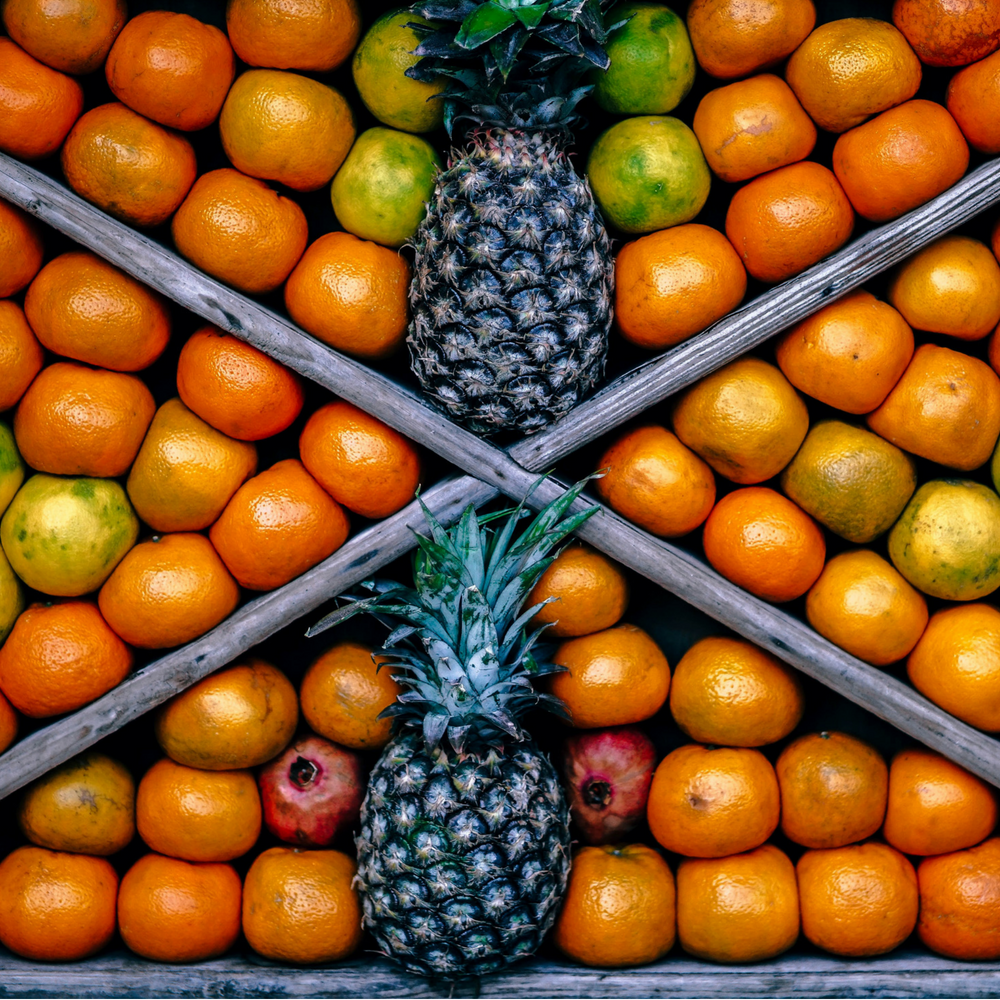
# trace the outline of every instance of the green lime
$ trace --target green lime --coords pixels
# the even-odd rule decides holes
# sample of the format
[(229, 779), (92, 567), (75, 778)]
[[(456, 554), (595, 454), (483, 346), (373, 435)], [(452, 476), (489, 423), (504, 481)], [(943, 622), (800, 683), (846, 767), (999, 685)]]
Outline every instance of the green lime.
[(0, 522), (0, 541), (14, 571), (28, 586), (52, 596), (78, 596), (98, 589), (137, 540), (139, 523), (122, 486), (111, 478), (65, 477), (37, 474), (27, 480), (15, 496)]
[(595, 197), (607, 221), (625, 233), (648, 233), (690, 221), (698, 214), (707, 199), (710, 187), (710, 173), (696, 136), (684, 123), (672, 117), (643, 116), (624, 119), (603, 132), (593, 144), (587, 166), (587, 174)]
[(6, 423), (0, 421), (0, 516), (4, 512), (23, 482), (25, 474), (25, 467), (20, 455), (12, 430)]
[(425, 214), (441, 164), (438, 154), (426, 140), (404, 132), (378, 127), (368, 130), (358, 137), (347, 158), (334, 178), (331, 188), (331, 197), (335, 214), (345, 230), (360, 238), (397, 248), (412, 238)]
[(2, 548), (0, 548), (0, 645), (2, 645), (13, 626), (17, 618), (25, 606), (24, 592), (20, 582), (10, 565)]
[(363, 38), (355, 53), (352, 64), (353, 77), (361, 99), (370, 112), (383, 123), (392, 127), (415, 133), (428, 132), (442, 126), (444, 102), (433, 97), (447, 86), (444, 77), (435, 83), (424, 83), (406, 76), (404, 72), (420, 59), (412, 54), (422, 39), (408, 24), (430, 24), (425, 19), (406, 9), (399, 9), (385, 14), (373, 23)]
[(635, 115), (661, 115), (672, 111), (689, 92), (695, 79), (696, 61), (684, 21), (668, 7), (652, 3), (637, 2), (614, 6), (605, 19), (613, 23), (628, 18), (627, 22), (611, 34), (606, 49), (611, 64), (607, 71), (594, 70), (587, 80), (595, 86), (592, 95), (599, 107), (613, 113)]

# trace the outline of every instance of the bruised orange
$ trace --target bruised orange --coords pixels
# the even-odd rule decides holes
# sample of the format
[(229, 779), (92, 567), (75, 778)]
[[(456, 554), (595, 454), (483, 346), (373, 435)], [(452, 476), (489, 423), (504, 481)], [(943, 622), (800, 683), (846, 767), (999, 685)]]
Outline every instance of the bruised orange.
[(1000, 47), (1000, 6), (993, 0), (895, 0), (892, 11), (892, 21), (902, 31), (923, 63), (932, 66), (962, 66), (983, 58)]

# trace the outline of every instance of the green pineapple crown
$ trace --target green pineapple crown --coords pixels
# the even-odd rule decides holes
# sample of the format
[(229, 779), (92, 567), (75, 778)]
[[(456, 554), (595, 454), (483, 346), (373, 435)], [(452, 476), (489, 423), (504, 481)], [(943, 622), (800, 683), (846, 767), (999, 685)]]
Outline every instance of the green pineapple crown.
[[(366, 580), (361, 586), (374, 596), (343, 595), (352, 603), (324, 618), (306, 633), (311, 636), (364, 611), (389, 624), (400, 622), (383, 643), (381, 668), (391, 669), (404, 691), (382, 716), (394, 716), (401, 727), (421, 728), (428, 748), (436, 747), (445, 736), (455, 751), (525, 739), (517, 720), (536, 704), (564, 714), (560, 700), (534, 690), (532, 679), (564, 669), (532, 651), (546, 625), (527, 632), (531, 620), (546, 602), (523, 608), (531, 588), (558, 553), (554, 549), (599, 508), (595, 506), (573, 515), (567, 512), (588, 480), (583, 480), (540, 511), (516, 538), (515, 527), (527, 513), (523, 502), (515, 509), (479, 516), (471, 505), (453, 527), (445, 530), (424, 505), (431, 536), (417, 535), (413, 588), (385, 580)], [(488, 525), (505, 518), (498, 530)]]

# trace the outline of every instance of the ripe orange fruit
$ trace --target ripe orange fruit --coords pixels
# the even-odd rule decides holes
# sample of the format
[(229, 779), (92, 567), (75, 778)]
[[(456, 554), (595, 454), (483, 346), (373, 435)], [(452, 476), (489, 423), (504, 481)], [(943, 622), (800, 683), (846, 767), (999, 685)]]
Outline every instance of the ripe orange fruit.
[(795, 672), (750, 642), (726, 637), (708, 637), (693, 644), (676, 665), (669, 695), (670, 710), (680, 729), (694, 740), (708, 744), (745, 747), (756, 747), (775, 742), (787, 736), (800, 721), (805, 707), (804, 694)]
[(964, 174), (969, 162), (968, 146), (956, 122), (942, 105), (922, 99), (908, 101), (841, 135), (834, 148), (832, 160), (834, 172), (855, 211), (868, 220), (879, 222), (891, 220), (928, 201), (958, 181)]
[(251, 658), (204, 679), (171, 700), (156, 714), (155, 727), (157, 741), (172, 760), (189, 767), (211, 770), (228, 770), (254, 767), (279, 754), (293, 737), (298, 719), (298, 704), (294, 688), (282, 672), (261, 660)]
[(916, 351), (907, 369), (880, 407), (866, 417), (868, 426), (879, 435), (907, 451), (948, 467), (968, 471), (979, 467), (989, 460), (1000, 433), (1000, 379), (987, 364), (963, 353), (932, 344), (923, 344)]
[(253, 773), (248, 770), (212, 771), (182, 766), (164, 757), (148, 770), (139, 783), (136, 801), (136, 821), (139, 833), (151, 850), (176, 858), (197, 862), (221, 862), (240, 857), (253, 847), (260, 833), (262, 821), (261, 801)]
[(583, 543), (575, 542), (564, 549), (538, 579), (528, 597), (525, 608), (556, 598), (537, 613), (532, 621), (533, 627), (549, 622), (545, 638), (562, 638), (582, 636), (609, 628), (618, 623), (628, 606), (629, 594), (628, 581), (622, 566)]
[(0, 754), (13, 744), (18, 734), (19, 724), (17, 714), (6, 698), (0, 692)]
[(155, 410), (153, 396), (143, 382), (133, 375), (90, 368), (74, 363), (56, 362), (40, 372), (22, 398), (14, 417), (14, 432), (22, 457), (33, 468), (46, 473), (103, 477), (121, 476), (126, 472), (137, 454)]
[(962, 66), (987, 56), (1000, 46), (1000, 8), (994, 0), (895, 0), (892, 12), (892, 21), (902, 31), (922, 62), (931, 66)]
[(0, 198), (0, 257), (5, 263), (4, 270), (0, 277), (0, 299), (16, 294), (29, 284), (38, 272), (44, 256), (44, 247), (40, 226), (31, 216), (16, 206)]
[(221, 168), (200, 176), (172, 220), (171, 231), (178, 251), (199, 268), (242, 291), (257, 294), (273, 291), (286, 279), (302, 255), (308, 240), (308, 225), (302, 209), (293, 201), (279, 194), (262, 182), (229, 168)]
[(209, 424), (230, 437), (245, 441), (255, 441), (274, 435), (287, 428), (299, 416), (304, 400), (302, 382), (297, 375), (256, 348), (207, 325), (193, 333), (180, 352), (177, 368), (178, 393), (186, 406)]
[(54, 3), (47, 0), (5, 0), (2, 11), (3, 23), (12, 39), (36, 59), (61, 72), (80, 75), (92, 72), (102, 65), (114, 41), (128, 18), (125, 0), (64, 0)]
[(344, 511), (309, 474), (298, 460), (286, 459), (250, 479), (239, 488), (209, 532), (211, 540), (232, 574), (243, 587), (252, 590), (271, 590), (286, 583), (336, 551), (348, 537), (349, 523)]
[(706, 522), (703, 534), (704, 551), (711, 565), (723, 576), (757, 596), (776, 603), (792, 600), (804, 594), (817, 579), (824, 565), (826, 548), (822, 532), (812, 519), (793, 503), (769, 488), (748, 487), (729, 494), (716, 505)]
[(836, 848), (862, 840), (874, 834), (882, 824), (886, 810), (888, 783), (888, 769), (881, 755), (872, 747), (860, 740), (842, 733), (823, 732), (804, 735), (787, 746), (778, 759), (775, 768), (781, 791), (782, 808), (781, 829), (791, 840), (808, 848)]
[(156, 226), (166, 221), (184, 200), (196, 177), (195, 151), (186, 138), (153, 123), (119, 103), (110, 103), (88, 110), (72, 129), (61, 152), (61, 165), (67, 181), (77, 193), (113, 216), (140, 228)]
[(746, 290), (746, 273), (731, 244), (716, 230), (700, 224), (686, 224), (659, 231), (625, 244), (618, 253), (615, 262), (615, 319), (619, 332), (630, 342), (645, 348), (657, 350), (674, 345), (709, 326), (741, 303)]
[(645, 964), (662, 958), (673, 946), (676, 934), (675, 883), (668, 865), (656, 851), (643, 844), (582, 847), (574, 856), (568, 888), (553, 929), (553, 943), (568, 957), (589, 966), (621, 967)]
[(402, 344), (408, 323), (408, 291), (411, 278), (411, 267), (398, 252), (343, 232), (323, 235), (310, 245), (289, 277), (285, 287), (285, 304), (293, 320), (307, 331), (337, 349), (361, 358), (378, 359), (392, 353)]
[(127, 22), (111, 49), (104, 68), (107, 82), (116, 97), (134, 111), (162, 124), (185, 131), (199, 130), (208, 126), (217, 118), (235, 75), (235, 57), (225, 32), (185, 14), (164, 10), (152, 10), (140, 13)]
[(879, 406), (902, 374), (913, 355), (914, 339), (912, 330), (896, 310), (861, 289), (820, 310), (785, 334), (777, 343), (776, 359), (783, 373), (796, 388), (819, 401), (853, 414), (867, 413)]
[(678, 937), (684, 950), (696, 957), (716, 962), (741, 963), (772, 958), (791, 947), (799, 934), (799, 901), (794, 867), (786, 855), (775, 846), (767, 844), (748, 853), (716, 859), (684, 859), (677, 869), (677, 897)]
[(0, 151), (25, 160), (41, 159), (57, 150), (80, 115), (83, 105), (83, 92), (78, 82), (36, 60), (8, 38), (0, 37)]
[(304, 675), (300, 692), (302, 713), (310, 727), (317, 733), (340, 744), (357, 749), (380, 749), (389, 742), (392, 720), (378, 716), (394, 702), (402, 691), (389, 669), (378, 669), (377, 664), (385, 661), (381, 658), (372, 659), (372, 648), (355, 642), (340, 642), (315, 659)]
[(13, 407), (19, 400), (43, 366), (44, 354), (29, 325), (20, 306), (12, 301), (0, 301), (0, 368), (5, 374), (0, 386), (0, 411)]
[(710, 167), (723, 181), (736, 182), (749, 179), (767, 171), (800, 161), (812, 152), (817, 136), (816, 128), (787, 84), (774, 74), (762, 74), (709, 92), (701, 100), (695, 112), (692, 125)]
[(230, 40), (238, 56), (249, 65), (325, 72), (334, 69), (346, 60), (357, 44), (361, 31), (361, 19), (356, 0), (260, 0), (229, 0), (226, 9), (227, 28)]
[(592, 728), (633, 723), (652, 717), (665, 704), (670, 684), (670, 671), (668, 661), (654, 640), (640, 628), (625, 624), (563, 642), (552, 656), (554, 662), (567, 668), (565, 672), (554, 674), (549, 681), (549, 690), (564, 703), (575, 728)]
[(209, 540), (197, 533), (175, 533), (151, 538), (131, 548), (101, 588), (98, 599), (101, 611), (113, 629), (125, 640), (140, 648), (157, 649), (182, 645), (201, 635), (218, 624), (234, 610), (239, 601), (239, 589)]
[(240, 878), (230, 864), (191, 864), (185, 861), (149, 853), (138, 860), (123, 877), (118, 900), (118, 922), (123, 941), (136, 954), (158, 961), (181, 962), (199, 962), (222, 955), (235, 943), (240, 931), (241, 889)]
[(842, 246), (850, 237), (854, 224), (854, 212), (844, 190), (836, 177), (825, 167), (817, 163), (806, 161), (785, 166), (756, 178), (735, 193), (728, 208), (725, 226), (727, 236), (739, 253), (748, 272), (759, 280), (771, 283), (781, 281), (806, 269)]
[(807, 595), (806, 611), (809, 622), (816, 631), (851, 654), (876, 666), (884, 666), (906, 657), (919, 639), (928, 621), (928, 612), (925, 598), (908, 583), (888, 561), (872, 550), (860, 549), (841, 553), (830, 560)]
[(969, 144), (978, 151), (990, 154), (1000, 153), (1000, 121), (989, 111), (1000, 98), (1000, 53), (995, 53), (961, 70), (953, 76), (948, 86), (946, 100), (947, 109), (955, 119)]
[(603, 500), (624, 517), (656, 535), (674, 537), (688, 533), (698, 527), (709, 514), (715, 501), (716, 489), (715, 479), (709, 466), (679, 441), (676, 436), (661, 426), (649, 425), (624, 432), (602, 455), (596, 469), (605, 473), (596, 483), (597, 492)]
[(920, 62), (899, 30), (884, 20), (868, 17), (853, 17), (828, 22), (817, 27), (790, 58), (786, 68), (786, 79), (811, 118), (823, 129), (839, 133), (856, 126), (871, 116), (912, 98), (920, 87), (922, 74)]
[(29, 287), (25, 297), (25, 313), (39, 341), (52, 352), (85, 363), (117, 371), (134, 372), (150, 366), (166, 349), (171, 333), (171, 319), (166, 299), (90, 252), (70, 252), (58, 256), (45, 265)]
[(772, 65), (792, 53), (809, 34), (815, 24), (816, 12), (812, 0), (694, 0), (688, 9), (687, 24), (692, 44), (700, 66), (713, 76), (728, 79), (749, 75), (756, 70)]
[(306, 469), (334, 499), (350, 510), (365, 517), (378, 519), (391, 515), (411, 501), (420, 482), (421, 468), (417, 449), (408, 439), (376, 418), (345, 401), (336, 401), (320, 408), (308, 420), (299, 439), (300, 458)]
[(44, 718), (74, 710), (102, 695), (122, 681), (131, 669), (133, 660), (131, 651), (103, 618), (94, 604), (82, 600), (51, 604), (32, 603), (21, 615), (0, 650), (0, 689), (19, 711), (32, 718)]
[(654, 774), (647, 805), (647, 817), (653, 837), (669, 851), (691, 857), (716, 858), (751, 850), (762, 844), (778, 826), (780, 810), (779, 787), (772, 765), (758, 750), (740, 747), (709, 747), (693, 744), (675, 749), (662, 760)]
[(976, 847), (923, 860), (917, 870), (920, 899), (919, 937), (924, 944), (940, 954), (963, 960), (996, 960), (1000, 955), (1000, 926), (996, 919), (997, 901), (1000, 896), (1000, 838), (993, 838)]
[(107, 945), (114, 934), (118, 878), (112, 865), (105, 859), (85, 855), (49, 851), (35, 846), (23, 846), (11, 852), (0, 864), (0, 943), (21, 957), (39, 961), (74, 961), (93, 955)]
[(809, 850), (802, 855), (796, 867), (799, 890), (803, 933), (813, 944), (837, 955), (865, 957), (883, 954), (898, 946), (911, 934), (917, 923), (919, 904), (916, 872), (909, 860), (892, 848), (880, 843), (865, 843), (827, 850)]

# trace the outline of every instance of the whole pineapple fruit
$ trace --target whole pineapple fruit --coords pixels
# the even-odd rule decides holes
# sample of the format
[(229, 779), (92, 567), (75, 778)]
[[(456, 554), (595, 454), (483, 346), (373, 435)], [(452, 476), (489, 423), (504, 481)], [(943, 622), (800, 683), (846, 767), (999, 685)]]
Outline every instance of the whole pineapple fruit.
[(582, 489), (582, 482), (540, 512), (518, 537), (513, 534), (524, 507), (510, 513), (499, 531), (488, 529), (472, 508), (447, 532), (425, 511), (433, 537), (418, 537), (413, 589), (391, 582), (370, 581), (365, 586), (376, 593), (324, 618), (310, 635), (363, 610), (399, 622), (380, 652), (405, 691), (387, 712), (396, 718), (395, 735), (371, 773), (356, 846), (365, 925), (387, 955), (414, 973), (450, 978), (488, 974), (535, 952), (555, 917), (565, 891), (570, 865), (569, 811), (553, 766), (518, 723), (521, 715), (540, 702), (559, 711), (558, 700), (535, 692), (531, 679), (561, 669), (535, 657), (531, 649), (544, 628), (525, 632), (539, 605), (522, 608), (533, 584), (554, 558), (553, 549), (597, 508), (567, 517), (567, 509)]
[(429, 0), (412, 7), (429, 25), (411, 25), (423, 38), (415, 53), (423, 58), (406, 73), (423, 82), (446, 77), (445, 123), (451, 136), (457, 123), (471, 123), (466, 150), (456, 150), (439, 178), (425, 218), (415, 238), (416, 260), (410, 294), (412, 317), (408, 335), (412, 367), (429, 399), (457, 422), (484, 436), (508, 429), (531, 434), (567, 413), (603, 376), (612, 311), (614, 270), (609, 240), (588, 183), (577, 175), (566, 153), (577, 104), (592, 88), (576, 86), (589, 69), (610, 65), (603, 47), (607, 31), (601, 11), (615, 0)]

